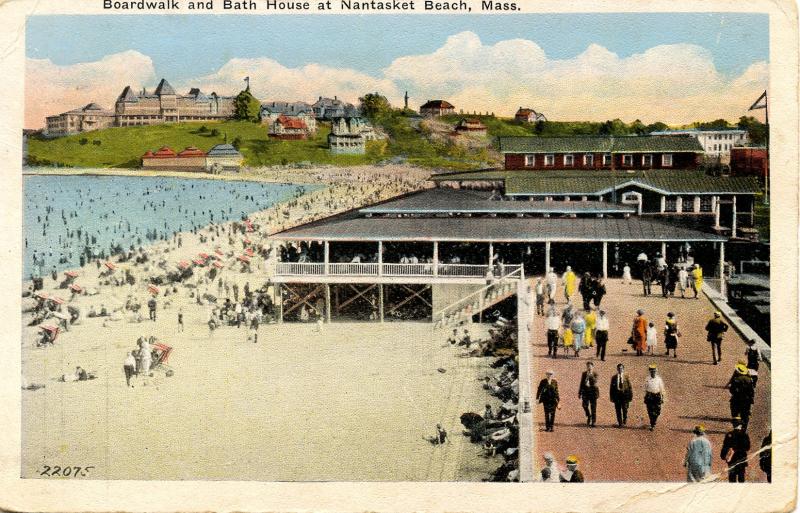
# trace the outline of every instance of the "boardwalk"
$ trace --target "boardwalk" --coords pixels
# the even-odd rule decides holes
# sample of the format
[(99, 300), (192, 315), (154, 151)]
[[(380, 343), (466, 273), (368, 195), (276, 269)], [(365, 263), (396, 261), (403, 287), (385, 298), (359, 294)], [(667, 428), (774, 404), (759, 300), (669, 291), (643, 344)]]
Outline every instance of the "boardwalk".
[[(542, 408), (538, 404), (534, 419), (534, 463), (540, 467), (544, 451), (551, 451), (562, 464), (569, 454), (578, 454), (587, 481), (685, 481), (686, 477), (683, 461), (687, 442), (691, 439), (693, 426), (704, 423), (714, 451), (713, 472), (723, 473), (726, 464), (718, 457), (724, 435), (730, 428), (729, 393), (724, 387), (745, 350), (744, 340), (732, 329), (727, 332), (723, 346), (723, 362), (712, 366), (710, 346), (705, 340), (704, 326), (715, 310), (704, 295), (699, 299), (665, 299), (658, 295), (643, 298), (640, 282), (625, 286), (617, 279), (607, 280), (608, 293), (601, 305), (609, 317), (611, 326), (606, 361), (602, 362), (595, 358), (594, 348), (582, 351), (580, 358), (548, 358), (543, 316), (534, 320), (532, 375), (534, 388), (547, 369), (554, 369), (559, 384), (562, 408), (557, 412), (554, 433), (545, 432)], [(609, 382), (618, 362), (624, 363), (634, 386), (634, 399), (629, 409), (628, 426), (617, 429), (614, 408), (608, 397)], [(755, 452), (769, 429), (770, 405), (770, 372), (762, 363), (751, 421), (748, 431)], [(655, 431), (650, 433), (643, 398), (644, 381), (649, 363), (656, 363), (667, 388), (667, 400)], [(656, 355), (637, 357), (628, 349), (626, 342), (637, 307), (644, 309), (646, 319), (654, 321), (659, 332), (658, 349)], [(588, 360), (596, 360), (596, 370), (600, 376), (600, 397), (598, 401), (597, 427), (588, 428), (578, 394), (580, 376)], [(679, 342), (677, 359), (664, 356), (663, 325), (669, 310), (676, 314), (683, 335)], [(755, 457), (747, 471), (747, 481), (766, 481)], [(563, 292), (557, 295), (559, 311), (564, 307)], [(576, 295), (572, 301), (580, 306), (580, 296)]]

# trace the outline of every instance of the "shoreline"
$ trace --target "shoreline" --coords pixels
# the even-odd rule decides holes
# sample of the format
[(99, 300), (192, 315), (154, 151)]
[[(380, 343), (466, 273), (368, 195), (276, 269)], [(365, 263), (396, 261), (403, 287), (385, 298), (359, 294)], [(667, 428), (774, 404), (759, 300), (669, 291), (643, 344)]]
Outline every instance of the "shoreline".
[(23, 167), (22, 176), (80, 176), (95, 177), (114, 176), (144, 178), (171, 178), (230, 181), (243, 181), (295, 185), (329, 185), (333, 183), (350, 181), (362, 174), (380, 172), (381, 170), (402, 168), (410, 172), (416, 172), (430, 176), (434, 170), (403, 164), (382, 166), (367, 165), (347, 167), (327, 166), (317, 166), (305, 168), (277, 167), (258, 167), (254, 168), (244, 167), (236, 174), (213, 174), (197, 171), (149, 170), (134, 168), (85, 168)]

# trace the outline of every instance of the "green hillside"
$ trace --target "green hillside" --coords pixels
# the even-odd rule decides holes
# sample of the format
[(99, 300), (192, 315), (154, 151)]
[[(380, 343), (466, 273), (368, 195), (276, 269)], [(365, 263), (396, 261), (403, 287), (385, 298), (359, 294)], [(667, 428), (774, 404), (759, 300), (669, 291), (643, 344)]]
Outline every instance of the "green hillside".
[(148, 150), (155, 150), (166, 145), (177, 151), (189, 146), (194, 146), (206, 151), (215, 145), (228, 141), (240, 140), (240, 150), (245, 157), (245, 165), (262, 166), (306, 161), (323, 164), (354, 165), (377, 161), (386, 144), (379, 142), (369, 143), (367, 154), (358, 156), (332, 156), (327, 149), (328, 125), (321, 125), (315, 137), (304, 141), (285, 141), (269, 140), (265, 127), (252, 122), (229, 121), (217, 123), (185, 123), (148, 126), (112, 128), (53, 139), (33, 138), (28, 141), (28, 160), (30, 165), (59, 165), (71, 167), (110, 167), (139, 168), (141, 155)]

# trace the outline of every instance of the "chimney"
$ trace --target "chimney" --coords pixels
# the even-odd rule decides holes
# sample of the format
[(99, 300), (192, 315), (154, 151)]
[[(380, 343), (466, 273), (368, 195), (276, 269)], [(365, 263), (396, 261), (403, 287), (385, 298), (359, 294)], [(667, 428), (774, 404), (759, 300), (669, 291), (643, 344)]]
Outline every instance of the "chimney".
[(338, 100), (338, 98), (335, 94), (334, 99), (334, 100)]

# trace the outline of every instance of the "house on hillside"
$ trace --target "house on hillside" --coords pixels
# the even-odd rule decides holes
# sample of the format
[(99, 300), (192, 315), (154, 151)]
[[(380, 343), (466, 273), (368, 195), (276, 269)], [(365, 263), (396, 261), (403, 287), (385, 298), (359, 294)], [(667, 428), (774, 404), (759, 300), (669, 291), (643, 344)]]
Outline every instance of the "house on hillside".
[(44, 133), (47, 137), (59, 137), (84, 132), (107, 128), (114, 126), (115, 120), (114, 112), (103, 108), (96, 103), (90, 103), (83, 107), (71, 110), (55, 116), (48, 116), (46, 119), (46, 125)]
[(349, 116), (358, 116), (358, 109), (351, 104), (337, 98), (337, 96), (330, 98), (320, 96), (317, 102), (312, 104), (313, 114), (317, 120), (322, 120), (329, 121), (335, 118)]
[(425, 116), (431, 116), (433, 117), (447, 115), (455, 113), (455, 107), (445, 100), (438, 99), (436, 100), (429, 100), (420, 107), (420, 115)]
[(309, 130), (304, 120), (298, 117), (281, 114), (272, 123), (268, 125), (268, 137), (281, 140), (303, 140), (308, 138)]
[(372, 126), (363, 118), (355, 116), (356, 117), (342, 117), (336, 118), (331, 121), (331, 132), (328, 137), (329, 150), (333, 154), (364, 154), (366, 149), (366, 141), (379, 139), (379, 137)]
[(545, 115), (534, 110), (534, 109), (519, 107), (519, 108), (515, 115), (515, 120), (520, 122), (529, 123), (535, 123), (541, 121), (547, 121)]
[(304, 102), (279, 102), (273, 101), (264, 103), (261, 107), (259, 116), (262, 124), (269, 125), (275, 122), (280, 115), (299, 118), (305, 123), (310, 134), (316, 133), (317, 125), (312, 106)]
[(469, 134), (481, 136), (481, 135), (485, 136), (487, 133), (487, 128), (478, 118), (463, 118), (455, 125), (455, 134), (458, 135), (470, 135)]

